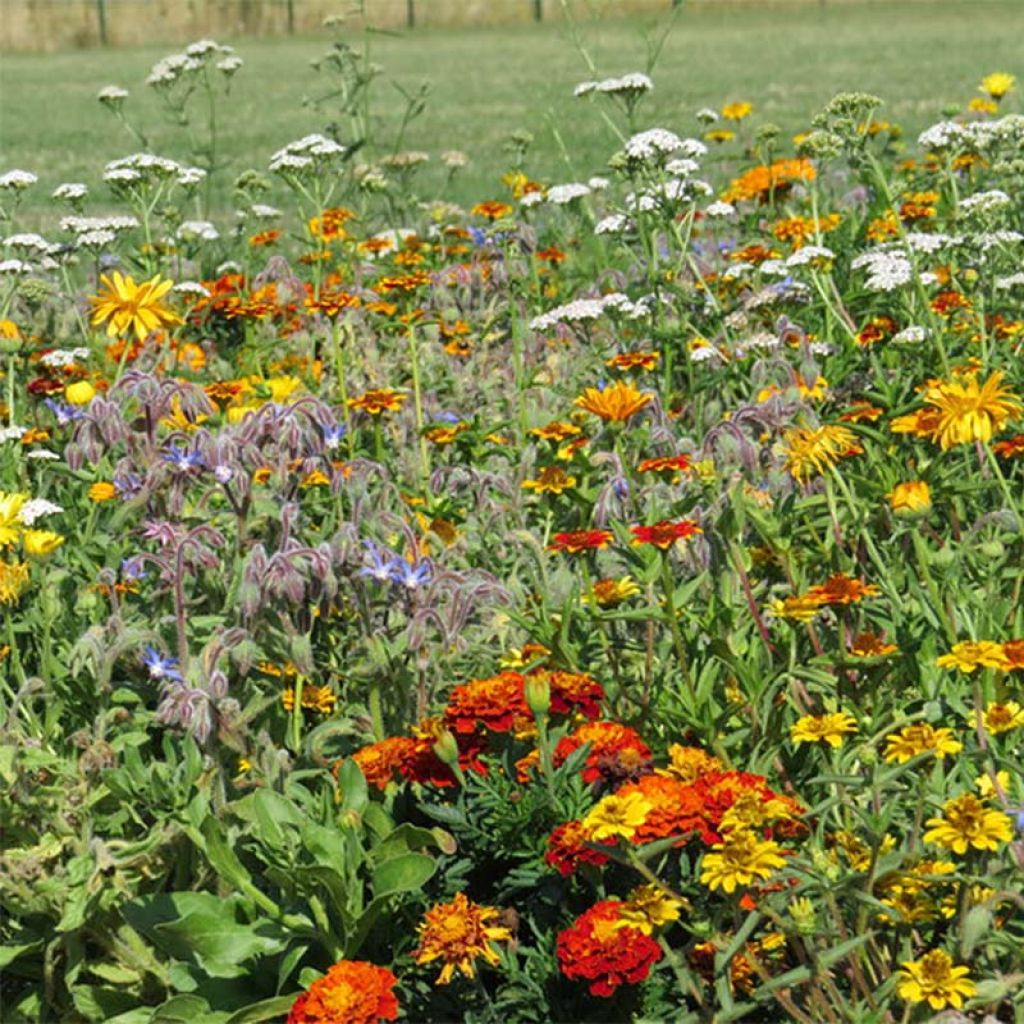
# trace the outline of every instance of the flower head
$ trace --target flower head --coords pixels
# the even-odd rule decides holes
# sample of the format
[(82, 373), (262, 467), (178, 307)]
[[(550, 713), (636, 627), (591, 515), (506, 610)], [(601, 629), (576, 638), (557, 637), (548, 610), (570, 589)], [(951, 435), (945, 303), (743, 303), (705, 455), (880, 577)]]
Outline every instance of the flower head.
[(172, 288), (173, 282), (158, 275), (137, 285), (131, 276), (125, 276), (115, 270), (110, 277), (103, 275), (100, 280), (103, 288), (91, 301), (93, 308), (92, 322), (95, 326), (106, 322), (108, 336), (113, 337), (132, 331), (138, 340), (142, 342), (153, 330), (182, 323), (181, 317), (164, 306), (161, 300)]
[(586, 550), (599, 550), (607, 547), (614, 538), (613, 532), (603, 529), (595, 529), (556, 533), (553, 538), (553, 542), (549, 545), (549, 549), (563, 551), (570, 554), (578, 554)]
[(348, 406), (353, 409), (363, 411), (373, 416), (378, 416), (385, 412), (391, 412), (399, 410), (408, 396), (404, 393), (390, 389), (372, 389), (357, 397), (348, 400)]
[(27, 588), (30, 580), (29, 571), (29, 562), (8, 562), (0, 559), (0, 605), (11, 605), (16, 604)]
[(785, 457), (785, 468), (800, 483), (805, 483), (813, 477), (822, 474), (835, 465), (841, 459), (860, 454), (862, 450), (854, 433), (846, 427), (837, 425), (827, 425), (817, 428), (797, 427), (789, 429), (783, 435), (783, 453)]
[(990, 668), (1005, 671), (1011, 666), (1002, 645), (992, 641), (966, 641), (955, 644), (950, 652), (936, 659), (937, 667), (956, 668), (969, 675), (979, 667)]
[(953, 738), (951, 729), (947, 728), (936, 729), (926, 723), (913, 723), (886, 737), (885, 761), (903, 763), (920, 754), (928, 752), (941, 759), (947, 755), (956, 754), (963, 749), (962, 744)]
[(313, 981), (308, 990), (296, 999), (287, 1018), (287, 1024), (371, 1024), (396, 1020), (400, 1006), (391, 990), (397, 982), (395, 975), (388, 969), (368, 962), (343, 960), (330, 967), (326, 975)]
[(532, 490), (538, 494), (551, 493), (557, 495), (575, 486), (577, 481), (575, 477), (567, 475), (561, 467), (548, 467), (542, 469), (535, 480), (525, 480), (522, 485), (523, 490)]
[(896, 514), (911, 515), (924, 512), (928, 512), (931, 508), (931, 495), (929, 485), (924, 481), (917, 480), (896, 484), (892, 491), (887, 495), (891, 508)]
[(640, 793), (633, 792), (623, 795), (613, 793), (605, 797), (595, 805), (583, 820), (584, 828), (594, 842), (601, 842), (621, 838), (632, 839), (639, 827), (643, 825), (646, 817), (652, 806)]
[(802, 717), (791, 728), (791, 737), (795, 743), (807, 743), (824, 742), (835, 748), (840, 747), (846, 735), (857, 731), (856, 721), (846, 713), (840, 712), (816, 716), (810, 715)]
[(1016, 79), (1014, 75), (1004, 72), (994, 72), (982, 79), (979, 90), (996, 100), (1000, 100), (1015, 87)]
[(982, 724), (989, 733), (994, 735), (1024, 727), (1024, 709), (1018, 702), (1010, 700), (1002, 703), (992, 702), (988, 704), (982, 717)]
[(679, 541), (684, 541), (697, 534), (702, 532), (700, 527), (692, 520), (684, 519), (677, 522), (663, 520), (650, 526), (640, 525), (629, 527), (634, 537), (633, 545), (650, 544), (666, 552), (672, 545)]
[(420, 942), (413, 955), (417, 963), (423, 964), (441, 960), (444, 965), (436, 984), (448, 984), (457, 968), (467, 978), (475, 977), (474, 961), (480, 957), (493, 966), (499, 962), (499, 956), (492, 943), (511, 940), (509, 929), (496, 923), (500, 913), (498, 909), (477, 904), (469, 900), (464, 893), (458, 893), (451, 903), (437, 905), (427, 912), (419, 928)]
[(620, 380), (614, 384), (603, 389), (587, 388), (582, 395), (575, 400), (575, 405), (598, 416), (604, 421), (624, 422), (648, 405), (653, 399), (653, 395), (639, 391), (631, 382)]
[(948, 1005), (958, 1009), (962, 1005), (964, 998), (969, 998), (975, 994), (976, 986), (968, 977), (969, 969), (963, 966), (953, 966), (953, 960), (944, 950), (936, 949), (925, 954), (920, 960), (903, 962), (898, 989), (899, 998), (915, 1003), (927, 1001), (933, 1010), (941, 1010)]
[(929, 436), (945, 450), (957, 445), (979, 441), (987, 444), (1008, 420), (1015, 419), (1022, 415), (1021, 401), (1002, 385), (1003, 373), (997, 370), (983, 383), (979, 383), (976, 375), (970, 375), (964, 380), (940, 381), (926, 390), (924, 400), (934, 411), (935, 420)]
[(929, 830), (924, 835), (924, 841), (949, 849), (958, 854), (965, 854), (969, 848), (983, 850), (995, 850), (1000, 842), (1009, 842), (1012, 837), (1012, 822), (1009, 816), (999, 811), (987, 809), (979, 798), (969, 792), (946, 802), (943, 808), (943, 817), (928, 819)]
[(767, 879), (773, 871), (786, 865), (778, 845), (772, 840), (761, 840), (751, 829), (737, 828), (726, 834), (721, 843), (714, 844), (710, 853), (705, 854), (702, 864), (700, 880), (713, 891), (721, 887), (727, 893), (731, 893), (739, 886), (748, 886), (759, 880)]

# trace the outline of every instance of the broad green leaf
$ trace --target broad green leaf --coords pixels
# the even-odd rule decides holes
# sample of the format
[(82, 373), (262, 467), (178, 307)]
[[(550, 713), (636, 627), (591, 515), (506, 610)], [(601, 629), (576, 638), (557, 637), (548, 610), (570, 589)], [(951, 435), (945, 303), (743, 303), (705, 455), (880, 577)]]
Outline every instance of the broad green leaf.
[(301, 992), (297, 991), (289, 995), (282, 995), (258, 1002), (234, 1013), (225, 1020), (222, 1024), (257, 1024), (285, 1017), (298, 996)]
[(390, 859), (377, 866), (373, 872), (372, 887), (375, 898), (388, 893), (414, 891), (423, 886), (434, 873), (436, 865), (432, 857), (418, 853), (409, 853)]

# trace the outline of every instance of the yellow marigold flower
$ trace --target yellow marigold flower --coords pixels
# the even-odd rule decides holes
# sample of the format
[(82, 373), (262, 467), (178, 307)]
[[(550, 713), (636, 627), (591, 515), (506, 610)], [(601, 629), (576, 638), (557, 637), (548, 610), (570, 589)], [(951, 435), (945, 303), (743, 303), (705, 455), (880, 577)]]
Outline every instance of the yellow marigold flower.
[(133, 331), (140, 342), (153, 331), (162, 327), (176, 325), (183, 322), (180, 316), (165, 307), (161, 300), (172, 288), (173, 282), (158, 275), (137, 285), (131, 276), (125, 276), (115, 270), (111, 276), (101, 275), (102, 291), (90, 300), (93, 306), (92, 325), (98, 325), (107, 322), (107, 335), (113, 337)]
[(697, 747), (685, 747), (679, 744), (672, 744), (668, 749), (669, 762), (664, 769), (656, 769), (656, 774), (674, 777), (686, 783), (692, 783), (702, 775), (723, 770), (722, 762), (716, 757)]
[(644, 822), (653, 806), (639, 793), (634, 792), (623, 796), (613, 793), (603, 798), (588, 814), (583, 821), (583, 830), (595, 843), (620, 837), (631, 839), (637, 830)]
[(623, 927), (635, 928), (649, 936), (657, 929), (679, 919), (680, 911), (684, 906), (683, 902), (671, 896), (660, 885), (648, 884), (636, 888), (629, 895), (626, 902), (619, 908), (619, 921), (614, 926), (616, 930)]
[(841, 747), (846, 734), (857, 732), (856, 721), (846, 713), (838, 712), (818, 716), (810, 715), (801, 717), (791, 728), (791, 737), (795, 743), (806, 743), (824, 742), (835, 748)]
[(753, 105), (748, 102), (734, 102), (725, 105), (721, 111), (722, 116), (728, 120), (739, 121), (745, 118), (751, 114), (753, 110)]
[(592, 594), (584, 593), (581, 598), (582, 603), (595, 603), (601, 607), (614, 607), (631, 597), (640, 593), (641, 589), (631, 576), (627, 575), (618, 579), (610, 578), (596, 581), (593, 585)]
[(32, 557), (45, 557), (57, 549), (66, 540), (63, 536), (53, 531), (29, 529), (24, 532), (22, 540), (25, 552)]
[(990, 668), (1005, 671), (1011, 666), (1002, 645), (992, 641), (966, 641), (955, 644), (950, 652), (936, 659), (936, 666), (946, 668), (956, 668), (969, 674), (979, 667)]
[(988, 75), (981, 82), (978, 90), (998, 101), (1014, 88), (1016, 81), (1015, 75), (1003, 72), (996, 72)]
[[(990, 774), (984, 773), (974, 780), (981, 799), (989, 799), (997, 795), (996, 787)], [(1008, 793), (1011, 781), (1009, 773), (1004, 770), (996, 771), (995, 781), (1004, 794)]]
[(963, 749), (962, 744), (953, 738), (951, 729), (947, 728), (936, 729), (926, 723), (913, 723), (886, 737), (887, 746), (883, 756), (887, 762), (905, 763), (915, 756), (927, 752), (933, 753), (942, 760), (947, 754), (956, 754)]
[(929, 485), (924, 481), (917, 480), (897, 484), (887, 496), (891, 507), (895, 513), (911, 515), (929, 511), (931, 507), (931, 495)]
[(786, 430), (783, 436), (783, 453), (785, 457), (785, 468), (799, 483), (803, 483), (833, 467), (839, 460), (862, 452), (856, 435), (846, 427), (835, 425), (826, 425), (818, 428), (797, 427)]
[(29, 585), (29, 564), (25, 562), (16, 562), (10, 563), (0, 559), (0, 604), (7, 605), (13, 605), (18, 601)]
[(0, 547), (8, 547), (16, 542), (23, 528), (20, 518), (21, 509), (29, 498), (28, 494), (19, 492), (11, 493), (0, 491)]
[(560, 467), (545, 467), (540, 472), (537, 479), (524, 481), (521, 486), (526, 490), (532, 490), (539, 494), (550, 493), (558, 495), (564, 491), (575, 486), (577, 482), (576, 477), (570, 476)]
[(1009, 842), (1012, 837), (1012, 823), (1009, 816), (999, 811), (987, 809), (977, 797), (969, 792), (945, 802), (942, 818), (930, 818), (926, 823), (930, 828), (924, 835), (924, 841), (949, 849), (958, 854), (964, 854), (970, 847), (981, 850), (996, 850), (1000, 842)]
[(598, 416), (605, 421), (624, 422), (641, 410), (653, 400), (653, 395), (640, 392), (631, 382), (620, 380), (604, 389), (590, 388), (585, 389), (584, 394), (575, 400), (575, 405)]
[(720, 888), (730, 894), (739, 886), (747, 886), (759, 880), (767, 879), (773, 871), (785, 865), (785, 860), (780, 854), (780, 847), (772, 840), (760, 840), (755, 833), (747, 829), (735, 829), (724, 836), (722, 842), (714, 845), (711, 853), (705, 854), (702, 862), (700, 881), (713, 891)]
[(1024, 709), (1018, 702), (1010, 700), (1000, 703), (991, 701), (986, 708), (982, 718), (982, 724), (987, 731), (993, 735), (1024, 727)]
[(898, 994), (901, 999), (914, 1003), (928, 1002), (932, 1009), (941, 1010), (948, 1005), (958, 1009), (966, 998), (972, 997), (976, 991), (976, 985), (968, 978), (969, 968), (962, 966), (953, 966), (953, 960), (944, 950), (938, 949), (926, 953), (919, 961), (907, 961), (902, 964), (901, 977), (898, 988)]
[(423, 964), (441, 960), (444, 965), (436, 983), (440, 985), (449, 983), (456, 969), (469, 978), (475, 977), (474, 960), (480, 957), (493, 966), (499, 962), (499, 956), (492, 943), (510, 940), (512, 936), (508, 928), (498, 925), (500, 913), (496, 908), (480, 905), (468, 900), (464, 893), (458, 893), (451, 903), (437, 905), (427, 912), (419, 928), (420, 942), (413, 954), (417, 963)]
[(67, 402), (74, 406), (81, 406), (88, 405), (96, 395), (96, 391), (93, 385), (89, 381), (80, 380), (67, 385), (65, 389), (64, 396)]
[(1021, 402), (1009, 391), (1002, 386), (1003, 374), (997, 370), (981, 385), (973, 374), (964, 380), (940, 381), (927, 388), (923, 400), (934, 409), (935, 422), (929, 436), (945, 450), (957, 445), (977, 441), (988, 443), (994, 434), (999, 432), (1007, 421), (1019, 417), (1022, 411)]
[(98, 481), (90, 486), (88, 496), (91, 501), (98, 503), (113, 500), (117, 497), (117, 490), (113, 483), (105, 481)]

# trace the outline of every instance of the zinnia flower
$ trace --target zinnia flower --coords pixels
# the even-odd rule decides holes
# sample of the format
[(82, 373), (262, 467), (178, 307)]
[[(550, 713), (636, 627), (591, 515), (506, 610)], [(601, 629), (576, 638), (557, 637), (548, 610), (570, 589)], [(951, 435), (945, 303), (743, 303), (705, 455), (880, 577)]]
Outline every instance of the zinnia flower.
[(1012, 822), (1009, 816), (999, 811), (987, 809), (977, 797), (969, 792), (945, 802), (942, 818), (930, 818), (926, 823), (930, 828), (924, 835), (924, 841), (949, 849), (958, 854), (965, 854), (969, 847), (981, 850), (996, 850), (1000, 842), (1009, 842), (1012, 837)]
[(805, 743), (826, 742), (834, 748), (840, 747), (847, 733), (857, 732), (856, 721), (846, 713), (839, 712), (817, 716), (809, 715), (800, 718), (791, 728), (791, 737), (795, 743)]
[(331, 967), (325, 976), (312, 982), (307, 992), (300, 995), (293, 1005), (287, 1019), (287, 1024), (377, 1024), (381, 1021), (391, 1021), (397, 1019), (399, 1007), (397, 1000), (391, 990), (397, 982), (395, 975), (388, 969), (363, 961), (342, 960)]
[(937, 667), (957, 668), (963, 672), (970, 674), (979, 667), (990, 668), (1005, 671), (1011, 666), (1002, 645), (992, 641), (966, 641), (955, 644), (950, 652), (936, 659)]
[(599, 550), (608, 546), (614, 538), (611, 531), (600, 529), (556, 533), (553, 538), (553, 542), (549, 545), (549, 549), (564, 551), (571, 554), (577, 554), (587, 550)]
[(964, 998), (969, 998), (975, 994), (977, 986), (968, 978), (969, 968), (962, 966), (953, 966), (953, 960), (944, 950), (936, 949), (927, 953), (918, 961), (903, 962), (898, 990), (899, 998), (915, 1003), (927, 1001), (933, 1010), (940, 1010), (948, 1005), (958, 1009), (962, 1005)]
[(584, 593), (581, 597), (581, 601), (585, 603), (594, 603), (601, 607), (614, 607), (641, 592), (641, 588), (631, 576), (627, 575), (618, 579), (610, 578), (598, 580), (593, 585), (592, 594)]
[(407, 398), (407, 394), (390, 389), (371, 389), (360, 396), (348, 400), (348, 406), (353, 409), (364, 411), (373, 416), (378, 416), (386, 411), (390, 412), (399, 410)]
[(577, 481), (575, 477), (567, 475), (561, 467), (545, 467), (540, 472), (537, 479), (525, 480), (521, 486), (525, 490), (532, 490), (539, 494), (550, 493), (558, 495), (576, 485)]
[(913, 723), (886, 737), (886, 749), (883, 756), (887, 762), (905, 763), (919, 754), (930, 752), (942, 760), (947, 754), (956, 754), (963, 749), (962, 744), (953, 738), (951, 729), (947, 728), (936, 729), (926, 723)]
[(880, 592), (877, 586), (849, 577), (842, 573), (832, 574), (824, 585), (812, 587), (804, 597), (809, 600), (815, 601), (822, 605), (836, 605), (843, 606), (858, 603), (865, 598), (878, 596)]
[(713, 891), (719, 888), (730, 894), (739, 886), (748, 886), (759, 880), (767, 879), (775, 869), (783, 867), (785, 863), (777, 843), (770, 840), (760, 840), (752, 830), (741, 828), (731, 831), (703, 857), (700, 880)]
[(164, 306), (160, 299), (172, 289), (173, 282), (158, 275), (137, 285), (131, 276), (125, 276), (115, 270), (111, 276), (104, 275), (100, 278), (103, 290), (90, 300), (93, 306), (92, 325), (98, 325), (106, 322), (108, 336), (113, 337), (133, 331), (138, 340), (142, 342), (153, 330), (183, 323), (181, 317)]
[(575, 400), (575, 405), (598, 416), (605, 421), (624, 422), (640, 411), (653, 400), (653, 395), (641, 392), (630, 382), (620, 380), (604, 389), (590, 388), (585, 389), (584, 394)]
[(686, 540), (703, 530), (692, 520), (684, 519), (677, 522), (662, 520), (650, 526), (639, 525), (629, 527), (634, 537), (633, 545), (651, 544), (663, 551), (667, 551), (675, 542)]
[(499, 909), (477, 904), (469, 900), (464, 893), (458, 893), (451, 903), (437, 905), (428, 911), (419, 927), (420, 943), (413, 955), (417, 963), (423, 964), (441, 960), (444, 965), (435, 984), (449, 984), (457, 968), (467, 978), (475, 977), (475, 960), (480, 957), (493, 966), (499, 962), (499, 955), (492, 943), (511, 940), (512, 936), (508, 928), (497, 924), (500, 914)]
[(589, 990), (594, 996), (611, 996), (620, 985), (637, 983), (647, 978), (651, 966), (661, 958), (662, 950), (658, 943), (643, 931), (624, 922), (621, 915), (623, 904), (615, 900), (606, 900), (598, 903), (583, 914), (570, 927), (559, 933), (557, 940), (557, 957), (562, 974), (571, 979), (580, 978), (589, 981)]
[(991, 702), (987, 706), (982, 718), (982, 722), (986, 730), (993, 735), (1019, 728), (1024, 727), (1024, 710), (1018, 702), (1010, 700), (1002, 703)]

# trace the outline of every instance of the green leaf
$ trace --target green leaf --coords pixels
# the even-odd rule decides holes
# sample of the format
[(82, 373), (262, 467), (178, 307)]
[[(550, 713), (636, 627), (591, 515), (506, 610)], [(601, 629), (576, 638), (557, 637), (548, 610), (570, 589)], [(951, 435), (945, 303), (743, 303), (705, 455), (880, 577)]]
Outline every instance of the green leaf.
[(257, 1024), (286, 1016), (295, 1000), (302, 993), (298, 991), (289, 995), (278, 996), (252, 1004), (236, 1012), (226, 1019), (222, 1024)]
[(377, 866), (373, 872), (372, 887), (375, 898), (389, 893), (414, 891), (422, 887), (432, 876), (437, 866), (432, 857), (418, 853), (408, 853), (391, 859)]
[(368, 790), (366, 781), (357, 763), (350, 759), (346, 759), (341, 765), (338, 772), (338, 788), (341, 795), (340, 811), (354, 810), (362, 813), (368, 801)]

